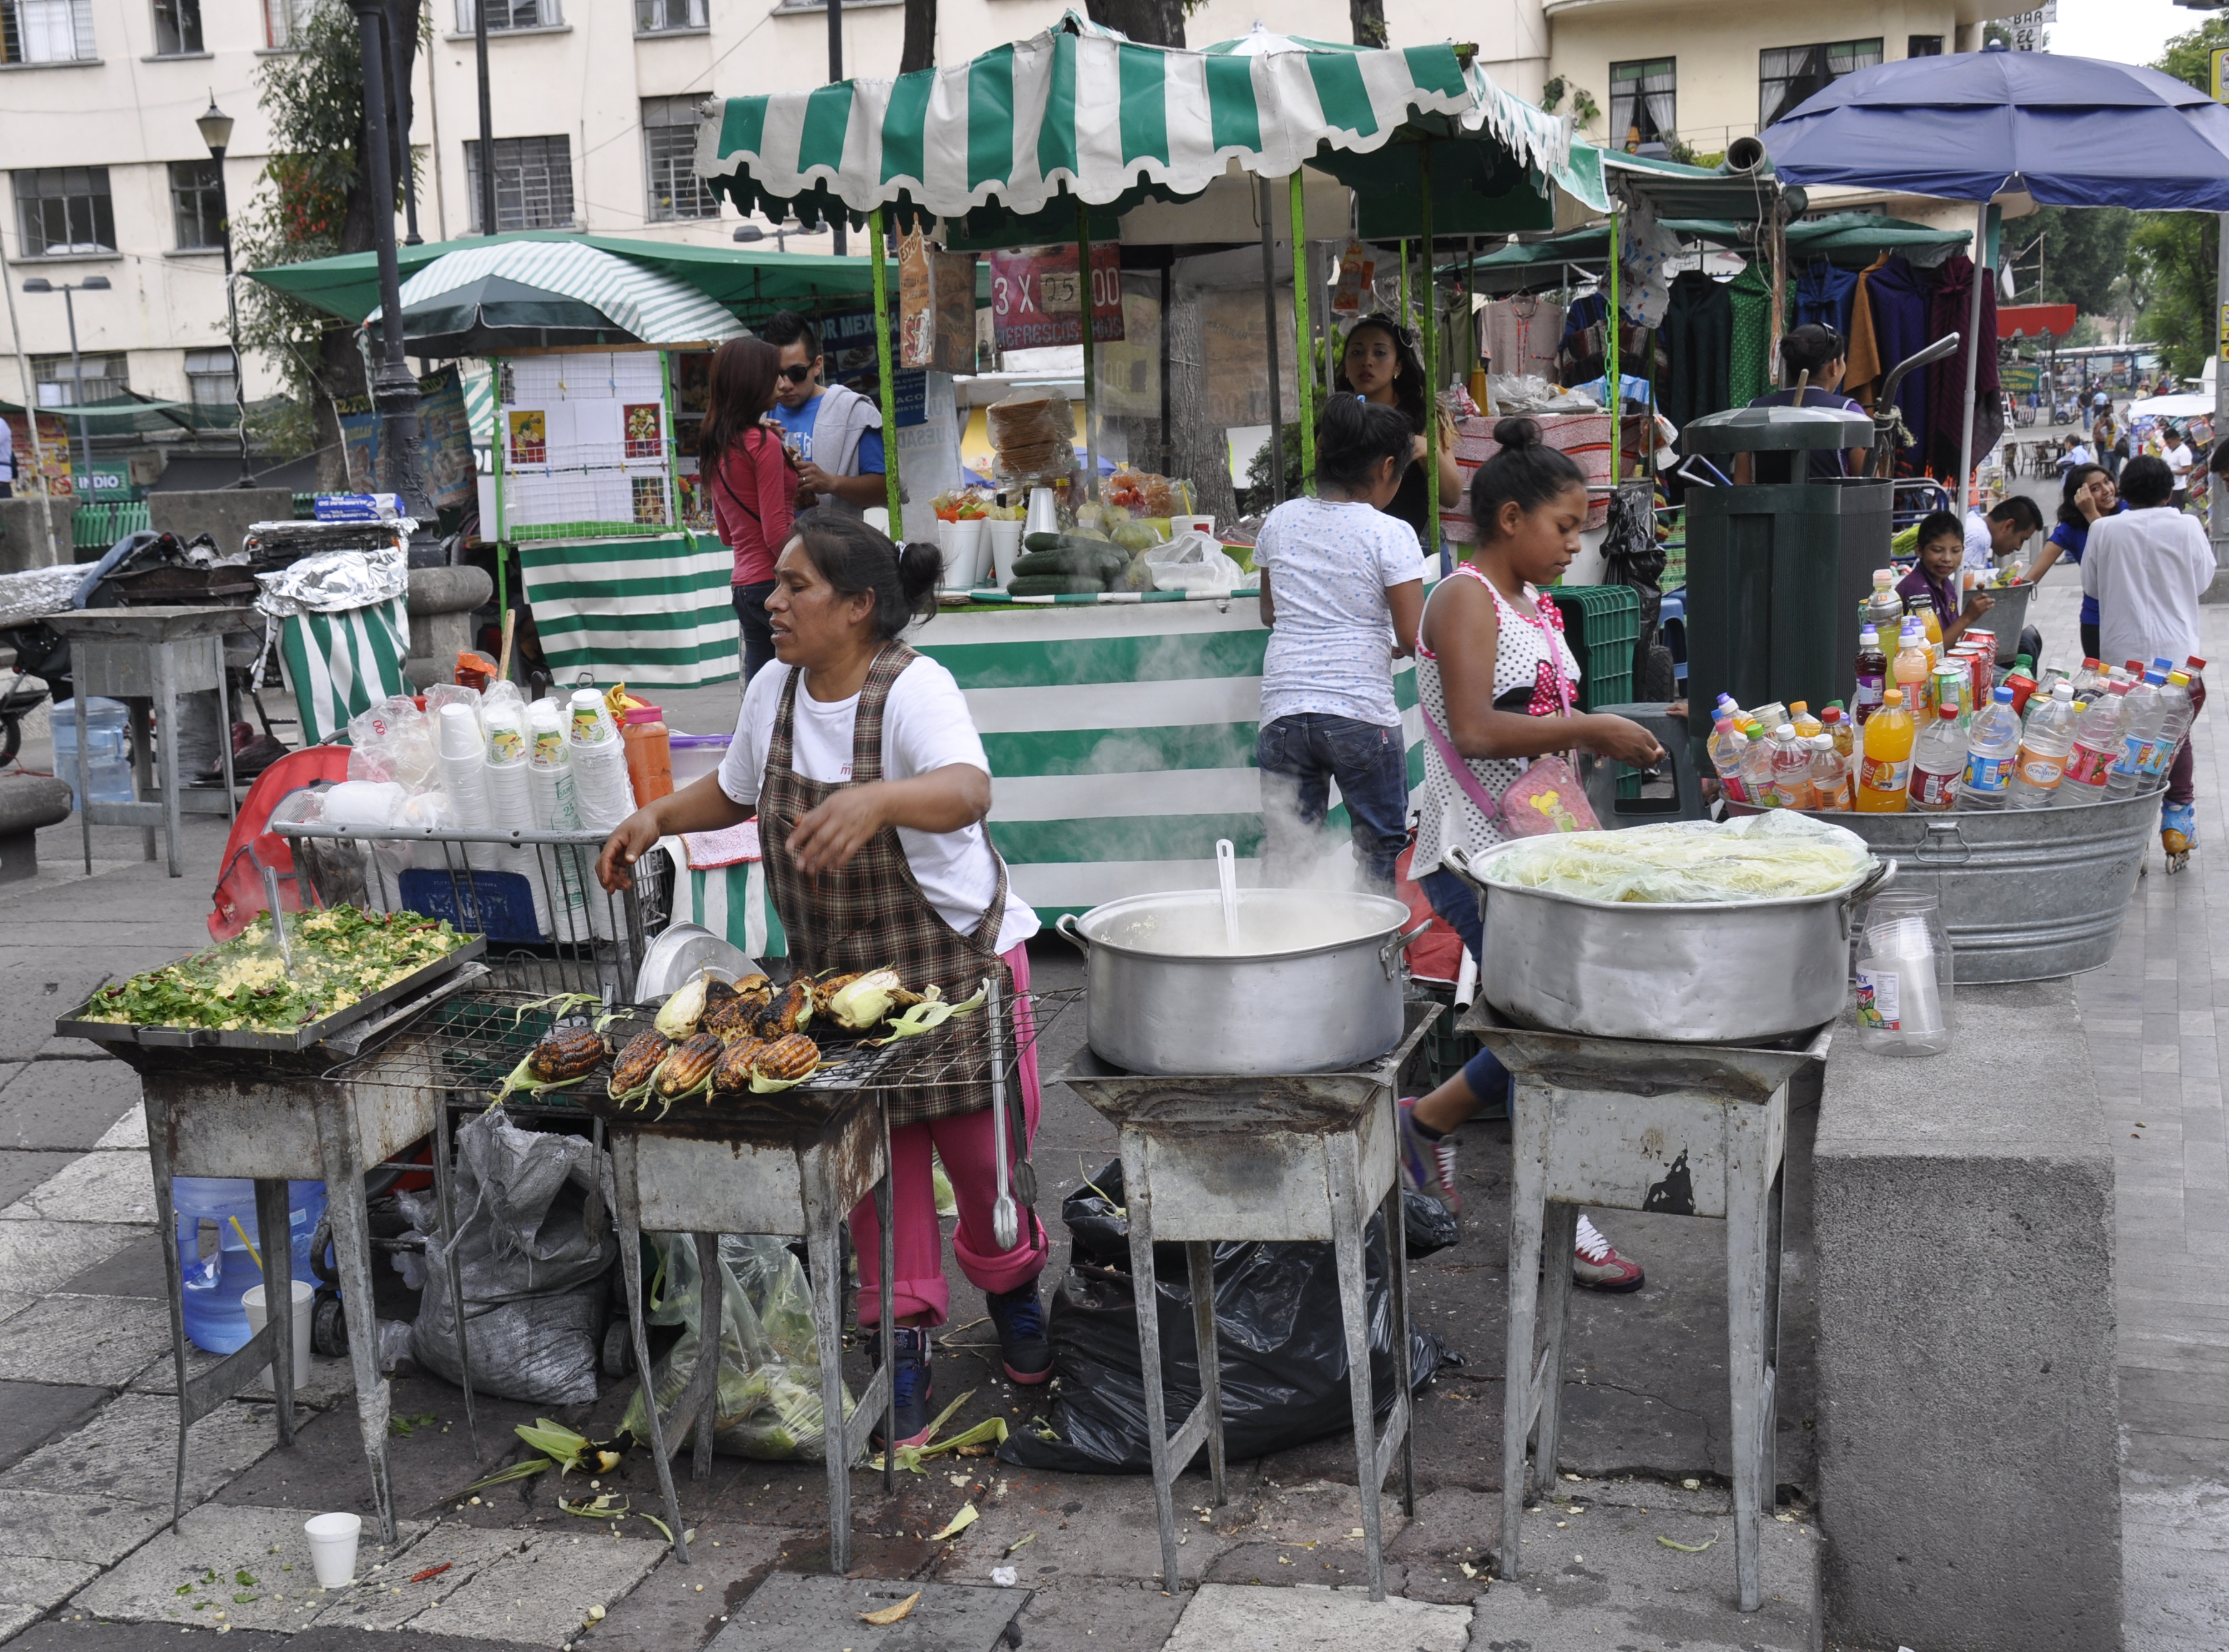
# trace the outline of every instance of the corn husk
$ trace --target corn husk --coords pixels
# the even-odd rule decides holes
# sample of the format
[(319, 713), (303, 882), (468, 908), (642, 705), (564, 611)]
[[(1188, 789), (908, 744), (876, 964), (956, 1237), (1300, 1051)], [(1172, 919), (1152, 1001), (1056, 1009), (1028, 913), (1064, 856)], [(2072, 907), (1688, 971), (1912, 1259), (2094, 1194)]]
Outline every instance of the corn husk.
[(840, 1026), (858, 1032), (871, 1028), (882, 1021), (893, 1000), (892, 993), (903, 984), (895, 971), (885, 969), (862, 974), (833, 993), (826, 1001), (827, 1014)]
[(655, 1029), (668, 1038), (680, 1043), (694, 1034), (704, 1012), (709, 977), (701, 974), (672, 993), (654, 1018)]

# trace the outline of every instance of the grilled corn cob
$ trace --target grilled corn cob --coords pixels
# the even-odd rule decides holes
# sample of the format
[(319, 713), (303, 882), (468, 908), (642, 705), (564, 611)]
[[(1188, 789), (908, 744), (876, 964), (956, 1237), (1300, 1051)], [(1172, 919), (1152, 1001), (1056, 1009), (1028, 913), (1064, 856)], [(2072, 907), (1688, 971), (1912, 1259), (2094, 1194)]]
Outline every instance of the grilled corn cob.
[(821, 1065), (821, 1054), (814, 1041), (802, 1033), (792, 1033), (761, 1047), (753, 1057), (750, 1088), (755, 1094), (784, 1090), (805, 1081)]
[(615, 1100), (643, 1090), (672, 1045), (670, 1040), (653, 1030), (638, 1034), (623, 1050), (615, 1063), (607, 1090)]
[(761, 974), (754, 974), (739, 979), (736, 986), (736, 996), (761, 1008), (771, 1002), (775, 995), (775, 989), (768, 978)]
[(706, 1088), (715, 1064), (724, 1047), (715, 1034), (700, 1033), (673, 1047), (660, 1063), (652, 1078), (652, 1088), (662, 1097), (671, 1100)]
[(715, 1063), (712, 1076), (712, 1090), (717, 1093), (738, 1093), (748, 1089), (753, 1062), (757, 1053), (765, 1046), (754, 1036), (745, 1032), (729, 1041)]
[(755, 1027), (761, 1037), (772, 1041), (800, 1030), (809, 1023), (815, 1006), (815, 993), (811, 979), (800, 975), (789, 983), (760, 1016)]
[(544, 1083), (579, 1078), (593, 1071), (607, 1053), (602, 1038), (583, 1027), (556, 1028), (536, 1045), (528, 1057), (529, 1072), (534, 1080)]
[(721, 1005), (707, 1017), (703, 1024), (705, 1029), (729, 1045), (752, 1038), (752, 1029), (761, 1007), (742, 997), (736, 997)]

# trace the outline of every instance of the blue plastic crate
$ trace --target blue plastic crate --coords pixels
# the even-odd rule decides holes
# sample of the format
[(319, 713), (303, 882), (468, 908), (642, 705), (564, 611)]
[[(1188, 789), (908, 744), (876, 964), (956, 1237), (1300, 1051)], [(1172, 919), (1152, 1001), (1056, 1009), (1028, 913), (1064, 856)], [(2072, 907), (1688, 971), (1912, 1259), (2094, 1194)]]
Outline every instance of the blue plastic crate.
[(402, 907), (427, 916), (445, 919), (461, 933), (484, 935), (492, 943), (536, 944), (546, 941), (536, 922), (532, 887), (528, 878), (520, 873), (478, 870), (453, 872), (440, 869), (412, 869), (400, 873), (398, 889)]

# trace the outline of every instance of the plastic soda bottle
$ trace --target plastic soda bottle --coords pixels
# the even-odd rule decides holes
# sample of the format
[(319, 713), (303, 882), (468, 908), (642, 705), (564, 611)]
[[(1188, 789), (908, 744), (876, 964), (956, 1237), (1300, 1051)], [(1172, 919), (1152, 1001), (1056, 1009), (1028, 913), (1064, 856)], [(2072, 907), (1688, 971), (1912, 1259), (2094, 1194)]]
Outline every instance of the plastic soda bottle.
[(1813, 754), (1807, 740), (1799, 736), (1792, 724), (1783, 723), (1776, 730), (1771, 742), (1774, 800), (1777, 807), (1806, 811), (1815, 806), (1809, 775)]
[(2005, 807), (2021, 739), (2021, 723), (2013, 706), (2014, 691), (2001, 685), (1995, 691), (1991, 704), (1974, 719), (1967, 745), (1967, 761), (1960, 794), (1960, 807), (1980, 811), (1996, 811)]
[(1850, 760), (1837, 749), (1833, 735), (1824, 732), (1809, 741), (1812, 749), (1811, 777), (1815, 808), (1825, 811), (1849, 811), (1853, 806)]
[(2182, 669), (2193, 685), (2194, 692), (2202, 685), (2202, 673), (2207, 662), (2202, 658), (2194, 656), (2187, 659)]
[(1956, 805), (1958, 785), (1966, 761), (1966, 735), (1960, 726), (1956, 706), (1940, 706), (1916, 742), (1907, 785), (1910, 813), (1947, 813)]
[(2125, 685), (2110, 684), (2082, 711), (2060, 785), (2053, 800), (2059, 805), (2104, 800), (2111, 768), (2121, 749), (2120, 733), (2124, 707)]
[(2056, 684), (2049, 697), (2034, 700), (2025, 723), (2009, 798), (2010, 807), (2015, 810), (2037, 809), (2052, 805), (2072, 749), (2077, 719), (2070, 685)]
[(2037, 686), (2032, 658), (2025, 653), (2017, 656), (2003, 685), (2013, 691), (2013, 706), (2016, 715), (2024, 715), (2029, 697), (2035, 692)]
[(2133, 795), (2145, 786), (2148, 762), (2162, 731), (2165, 707), (2159, 693), (2160, 685), (2149, 672), (2130, 685), (2125, 697), (2125, 711), (2121, 733), (2121, 749), (2110, 771), (2106, 798), (2116, 800)]
[(1808, 740), (1821, 731), (1822, 722), (1810, 713), (1807, 701), (1790, 702), (1789, 721), (1797, 736)]
[[(2163, 783), (2197, 712), (2190, 693), (2187, 677), (2179, 670), (2169, 672), (2160, 691), (2163, 710), (2161, 734), (2147, 757), (2144, 784)], [(2147, 678), (2158, 675), (2156, 670)]]
[(1931, 657), (1917, 618), (1907, 618), (1904, 623), (1898, 652), (1892, 663), (1893, 685), (1903, 691), (1906, 710), (1916, 717), (1928, 706)]
[(1906, 616), (1917, 623), (1926, 642), (1939, 645), (1942, 640), (1941, 624), (1931, 600), (1925, 597), (1914, 597), (1909, 600)]
[(1892, 687), (1885, 691), (1882, 706), (1865, 725), (1863, 757), (1855, 789), (1854, 807), (1858, 812), (1901, 813), (1908, 807), (1907, 787), (1914, 742), (1913, 718), (1905, 709), (1903, 691)]
[(1879, 708), (1886, 685), (1888, 663), (1877, 627), (1869, 622), (1861, 629), (1855, 664), (1855, 689), (1853, 704), (1853, 721), (1863, 725)]
[(2072, 675), (2072, 685), (2077, 700), (2093, 702), (2097, 698), (2105, 681), (2105, 668), (2103, 662), (2094, 658), (2085, 658)]
[(1839, 755), (1847, 760), (1854, 755), (1854, 726), (1840, 701), (1831, 703), (1821, 711), (1822, 730), (1829, 738)]
[(1893, 589), (1897, 576), (1894, 569), (1885, 569), (1874, 571), (1872, 594), (1860, 607), (1861, 623), (1877, 627), (1884, 624), (1893, 624), (1899, 620), (1904, 611), (1902, 600)]
[(1706, 747), (1718, 775), (1722, 793), (1729, 800), (1738, 802), (1750, 801), (1742, 780), (1742, 759), (1746, 742), (1744, 736), (1737, 731), (1731, 718), (1722, 715), (1717, 718)]
[(1772, 749), (1768, 737), (1760, 732), (1753, 731), (1746, 736), (1742, 762), (1742, 781), (1749, 801), (1753, 807), (1777, 807), (1777, 798), (1774, 791)]

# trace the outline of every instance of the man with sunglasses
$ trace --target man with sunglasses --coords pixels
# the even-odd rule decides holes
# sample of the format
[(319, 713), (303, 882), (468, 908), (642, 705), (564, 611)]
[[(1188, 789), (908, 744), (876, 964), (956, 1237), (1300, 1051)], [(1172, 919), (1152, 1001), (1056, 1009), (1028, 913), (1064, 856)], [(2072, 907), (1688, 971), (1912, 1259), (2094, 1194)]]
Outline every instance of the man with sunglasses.
[(815, 496), (818, 505), (838, 506), (854, 515), (886, 502), (885, 458), (880, 414), (873, 402), (841, 385), (821, 382), (824, 364), (818, 332), (808, 319), (794, 312), (781, 311), (759, 329), (759, 336), (780, 351), (775, 405), (769, 416), (785, 442), (796, 452), (802, 492)]

